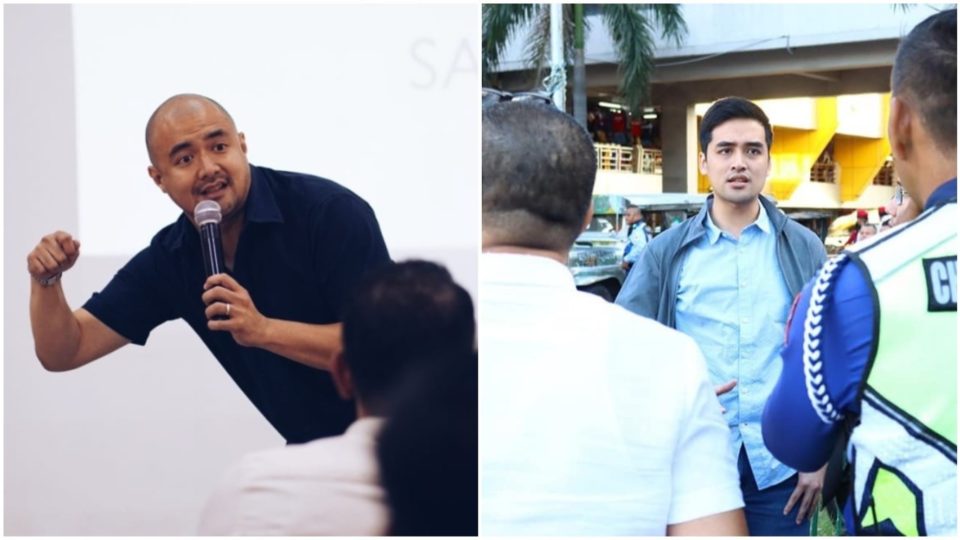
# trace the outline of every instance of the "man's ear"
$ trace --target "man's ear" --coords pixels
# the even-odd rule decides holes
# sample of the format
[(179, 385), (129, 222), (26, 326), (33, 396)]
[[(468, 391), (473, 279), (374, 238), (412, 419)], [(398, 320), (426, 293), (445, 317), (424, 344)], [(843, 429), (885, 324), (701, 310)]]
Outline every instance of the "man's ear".
[(239, 132), (238, 137), (240, 141), (240, 146), (244, 154), (247, 154), (247, 146), (245, 140), (245, 135), (243, 132)]
[(594, 214), (592, 198), (591, 196), (591, 201), (588, 210), (581, 228), (581, 231), (585, 231), (589, 226), (592, 220)]
[(705, 175), (709, 174), (706, 168), (706, 157), (704, 153), (700, 151), (698, 158), (699, 170), (701, 174)]
[(903, 100), (897, 97), (891, 97), (890, 104), (888, 124), (888, 137), (891, 148), (891, 152), (894, 158), (902, 160), (908, 158), (911, 149), (912, 141), (911, 125), (912, 123), (913, 112), (909, 104)]
[(347, 365), (344, 359), (341, 351), (334, 356), (331, 366), (331, 375), (338, 394), (343, 400), (351, 400), (354, 396), (354, 391), (351, 374)]
[(148, 174), (157, 186), (166, 194), (166, 189), (162, 182), (162, 177), (158, 169), (152, 165), (150, 165), (147, 170)]

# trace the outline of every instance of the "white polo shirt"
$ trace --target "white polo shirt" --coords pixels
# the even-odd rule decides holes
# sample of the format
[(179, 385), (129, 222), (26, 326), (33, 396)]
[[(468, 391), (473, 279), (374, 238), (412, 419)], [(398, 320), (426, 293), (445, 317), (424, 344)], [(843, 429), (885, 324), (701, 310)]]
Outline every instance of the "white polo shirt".
[(305, 444), (288, 446), (249, 454), (229, 470), (208, 503), (202, 517), (199, 532), (203, 535), (304, 535), (369, 536), (385, 534), (388, 524), (388, 512), (380, 482), (375, 452), (377, 434), (382, 426), (382, 419), (369, 417), (356, 420), (343, 435), (319, 439)]
[(553, 260), (528, 255), (488, 253), (481, 255), (480, 354), (481, 535), (665, 535), (665, 526), (743, 507), (736, 464), (728, 449), (729, 430), (721, 415), (720, 405), (708, 381), (704, 359), (693, 340), (650, 319), (642, 318), (595, 296), (577, 291), (568, 268)]

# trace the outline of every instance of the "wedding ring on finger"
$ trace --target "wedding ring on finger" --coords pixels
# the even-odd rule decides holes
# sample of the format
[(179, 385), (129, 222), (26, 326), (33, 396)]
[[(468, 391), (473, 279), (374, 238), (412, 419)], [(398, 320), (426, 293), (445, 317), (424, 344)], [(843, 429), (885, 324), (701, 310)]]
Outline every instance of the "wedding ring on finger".
[(228, 319), (230, 317), (231, 311), (231, 304), (227, 303), (226, 306), (226, 310), (225, 315)]

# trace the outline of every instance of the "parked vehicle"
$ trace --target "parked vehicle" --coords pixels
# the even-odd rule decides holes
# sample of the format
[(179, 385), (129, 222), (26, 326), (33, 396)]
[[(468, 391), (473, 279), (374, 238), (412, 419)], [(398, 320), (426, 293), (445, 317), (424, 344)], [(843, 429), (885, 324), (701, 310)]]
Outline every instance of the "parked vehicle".
[(626, 277), (626, 272), (621, 265), (627, 241), (616, 232), (624, 227), (623, 218), (627, 205), (632, 203), (640, 207), (652, 231), (657, 234), (673, 223), (678, 222), (697, 212), (705, 200), (705, 195), (696, 195), (670, 193), (666, 194), (618, 195), (593, 195), (594, 216), (587, 230), (578, 237), (570, 251), (568, 264), (578, 289), (595, 294), (609, 301), (613, 301), (619, 292)]
[(621, 265), (626, 242), (611, 232), (586, 231), (578, 237), (570, 251), (568, 264), (578, 289), (595, 294), (609, 301), (614, 301), (627, 275)]

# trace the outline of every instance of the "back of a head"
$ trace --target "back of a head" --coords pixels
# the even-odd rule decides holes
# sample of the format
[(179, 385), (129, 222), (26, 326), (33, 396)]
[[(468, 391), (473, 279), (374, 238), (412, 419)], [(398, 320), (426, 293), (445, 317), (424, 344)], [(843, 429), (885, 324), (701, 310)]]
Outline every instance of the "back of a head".
[(390, 510), (390, 534), (397, 536), (477, 536), (478, 505), (478, 379), (476, 354), (424, 365), (403, 387), (396, 402), (395, 412), (388, 420), (379, 438), (377, 452), (380, 474)]
[(468, 292), (454, 282), (448, 271), (440, 265), (425, 261), (408, 261), (385, 266), (367, 275), (343, 312), (343, 354), (360, 401), (373, 414), (384, 415), (390, 407), (391, 395), (411, 370), (426, 359), (441, 361), (446, 357), (462, 356), (474, 350), (475, 325), (473, 304)]
[(704, 114), (701, 121), (699, 135), (700, 151), (706, 154), (708, 146), (712, 139), (713, 130), (718, 126), (730, 120), (743, 119), (755, 120), (763, 126), (768, 153), (772, 144), (773, 134), (769, 119), (759, 106), (745, 98), (733, 96), (720, 99), (713, 103)]
[(536, 103), (511, 101), (485, 107), (482, 116), (482, 214), (484, 235), (494, 239), (498, 245), (566, 252), (579, 234), (591, 203), (596, 171), (595, 151), (589, 134), (570, 116), (548, 105)]
[(956, 9), (947, 9), (929, 17), (917, 25), (901, 42), (896, 55), (891, 79), (892, 92), (895, 97), (905, 97), (919, 109), (924, 125), (942, 152), (952, 154), (956, 151), (957, 109), (957, 75), (956, 54), (957, 18)]

